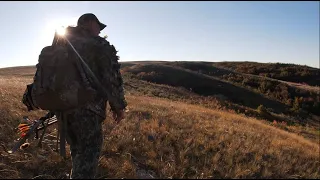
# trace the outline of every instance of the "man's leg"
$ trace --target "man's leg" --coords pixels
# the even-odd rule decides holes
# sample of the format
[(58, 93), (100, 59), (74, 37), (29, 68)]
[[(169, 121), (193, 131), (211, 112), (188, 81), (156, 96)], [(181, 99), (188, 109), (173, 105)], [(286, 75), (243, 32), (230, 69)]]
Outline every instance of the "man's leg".
[(103, 141), (102, 128), (102, 123), (104, 119), (89, 111), (85, 110), (78, 110), (74, 112), (67, 115), (67, 140), (70, 147), (71, 154), (72, 158), (72, 168), (70, 177), (73, 179), (79, 179), (87, 178), (91, 179), (94, 178), (98, 164), (99, 159)]

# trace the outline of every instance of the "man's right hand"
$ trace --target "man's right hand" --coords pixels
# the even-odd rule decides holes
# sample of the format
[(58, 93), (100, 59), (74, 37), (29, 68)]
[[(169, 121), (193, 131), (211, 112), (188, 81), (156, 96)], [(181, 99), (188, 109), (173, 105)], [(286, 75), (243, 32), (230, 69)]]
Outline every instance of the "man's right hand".
[(117, 111), (113, 111), (113, 116), (114, 120), (118, 123), (120, 123), (121, 120), (124, 119), (124, 112), (126, 111), (122, 110), (115, 110)]

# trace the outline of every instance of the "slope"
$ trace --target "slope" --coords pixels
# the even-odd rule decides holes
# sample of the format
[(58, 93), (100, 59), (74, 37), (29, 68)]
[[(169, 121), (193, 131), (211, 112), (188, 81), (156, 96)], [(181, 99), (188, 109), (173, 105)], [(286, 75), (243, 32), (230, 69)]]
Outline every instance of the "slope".
[[(225, 111), (209, 109), (198, 105), (192, 105), (177, 101), (174, 102), (166, 99), (133, 95), (132, 91), (127, 91), (126, 95), (129, 105), (126, 119), (116, 127), (109, 114), (103, 125), (105, 137), (105, 143), (99, 163), (97, 178), (140, 178), (144, 177), (167, 178), (320, 178), (319, 145), (294, 134), (286, 132), (275, 127), (270, 126), (256, 119), (230, 113)], [(31, 141), (31, 147), (11, 155), (2, 150), (0, 163), (1, 169), (0, 178), (30, 178), (34, 177), (51, 178), (65, 178), (70, 169), (70, 157), (64, 162), (51, 148), (53, 142), (48, 135), (42, 149), (35, 148), (35, 143)], [(18, 124), (21, 117), (27, 115), (31, 118), (40, 117), (45, 112), (27, 112), (20, 101), (26, 84), (31, 82), (31, 77), (21, 76), (0, 76), (0, 108), (1, 112), (0, 127), (1, 132), (0, 143), (4, 149), (9, 149), (16, 136), (14, 129)], [(49, 131), (54, 137), (55, 131), (53, 125)]]
[(217, 62), (213, 64), (218, 67), (222, 67), (238, 72), (251, 74), (268, 77), (285, 81), (298, 83), (302, 83), (314, 86), (320, 86), (320, 68), (314, 68), (306, 66), (298, 65), (294, 64), (274, 63), (268, 63), (246, 62)]
[(212, 63), (206, 62), (164, 62), (155, 64), (142, 62), (135, 63), (131, 61), (130, 65), (126, 64), (122, 71), (124, 74), (131, 73), (134, 78), (159, 84), (164, 84), (175, 87), (181, 87), (191, 91), (199, 95), (209, 97), (216, 97), (224, 102), (231, 102), (233, 107), (237, 106), (236, 109), (247, 115), (257, 117), (257, 115), (250, 112), (258, 108), (263, 109), (263, 113), (260, 113), (262, 117), (271, 121), (275, 120), (285, 121), (288, 123), (297, 123), (305, 126), (310, 125), (319, 128), (319, 116), (320, 100), (317, 92), (291, 87), (276, 80), (269, 80), (262, 77), (255, 77), (252, 75), (244, 75), (212, 66)]

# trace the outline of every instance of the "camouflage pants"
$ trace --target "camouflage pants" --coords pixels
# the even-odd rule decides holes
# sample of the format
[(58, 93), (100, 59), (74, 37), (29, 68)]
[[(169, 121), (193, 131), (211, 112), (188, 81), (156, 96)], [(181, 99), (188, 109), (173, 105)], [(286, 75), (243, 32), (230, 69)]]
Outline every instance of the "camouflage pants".
[(70, 146), (71, 155), (72, 159), (72, 168), (70, 178), (73, 179), (93, 179), (95, 175), (96, 170), (98, 166), (98, 162), (102, 146), (103, 141), (102, 126), (103, 118), (97, 115), (90, 111), (86, 110), (77, 110), (70, 113), (64, 115), (67, 122), (66, 129), (66, 138), (67, 142)]

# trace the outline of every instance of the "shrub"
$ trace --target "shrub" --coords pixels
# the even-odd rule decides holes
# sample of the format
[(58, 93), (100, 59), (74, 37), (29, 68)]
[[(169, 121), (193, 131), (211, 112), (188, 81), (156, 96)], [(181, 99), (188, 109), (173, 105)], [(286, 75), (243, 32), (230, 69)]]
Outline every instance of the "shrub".
[(262, 105), (259, 105), (257, 109), (257, 112), (262, 115), (264, 115), (269, 114), (267, 109)]

